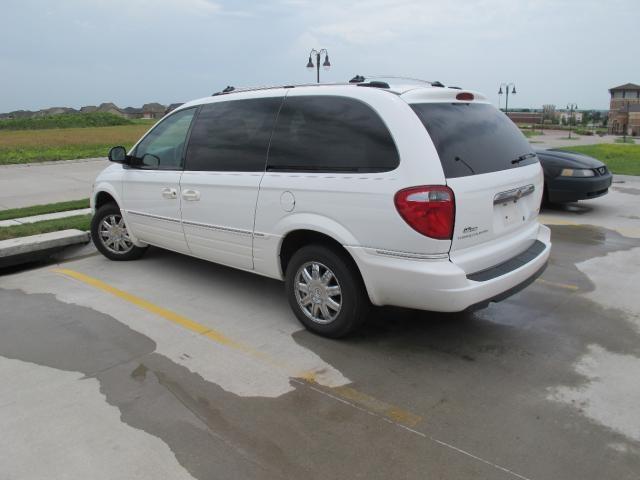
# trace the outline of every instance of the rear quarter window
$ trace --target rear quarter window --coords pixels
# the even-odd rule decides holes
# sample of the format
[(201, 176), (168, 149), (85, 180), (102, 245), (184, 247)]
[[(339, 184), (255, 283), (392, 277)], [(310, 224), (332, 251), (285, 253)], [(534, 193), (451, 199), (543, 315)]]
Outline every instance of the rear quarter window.
[(453, 178), (495, 172), (519, 167), (539, 162), (536, 157), (527, 158), (517, 163), (511, 163), (517, 158), (523, 155), (533, 153), (531, 146), (519, 129), (507, 116), (491, 105), (476, 103), (423, 103), (410, 105), (428, 132), (439, 155), (445, 177)]
[(393, 170), (399, 166), (399, 155), (390, 133), (379, 115), (370, 107), (360, 101), (346, 97), (330, 96), (297, 96), (287, 98), (280, 112), (271, 142), (269, 153), (267, 169), (282, 171), (348, 172), (380, 172)]

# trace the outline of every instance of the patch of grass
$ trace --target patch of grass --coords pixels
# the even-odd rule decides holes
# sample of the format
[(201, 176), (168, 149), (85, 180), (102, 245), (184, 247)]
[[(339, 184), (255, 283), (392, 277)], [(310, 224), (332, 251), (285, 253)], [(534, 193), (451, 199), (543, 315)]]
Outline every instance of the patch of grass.
[(627, 137), (626, 138), (622, 137), (623, 138), (619, 138), (615, 139), (615, 143), (628, 144), (635, 144), (635, 140), (633, 138)]
[(640, 145), (616, 144), (598, 144), (594, 145), (589, 145), (566, 147), (559, 149), (581, 153), (594, 157), (606, 164), (612, 173), (631, 175), (640, 175)]
[(85, 197), (85, 199), (61, 202), (43, 205), (38, 205), (20, 208), (4, 210), (0, 210), (0, 220), (4, 220), (53, 213), (88, 208), (89, 206), (89, 199)]
[(145, 125), (149, 126), (149, 127), (153, 125), (160, 120), (156, 119), (131, 119), (130, 121), (134, 124)]
[(112, 146), (122, 145), (129, 149), (150, 127), (150, 123), (117, 126), (35, 130), (9, 131), (0, 131), (0, 165), (83, 158), (105, 157)]
[(17, 226), (4, 227), (0, 228), (0, 240), (22, 237), (39, 234), (69, 229), (76, 229), (86, 231), (90, 229), (91, 215), (82, 215), (59, 219), (42, 221), (30, 224), (25, 224)]
[(91, 113), (69, 113), (30, 118), (14, 119), (4, 119), (0, 120), (0, 130), (27, 130), (46, 129), (69, 128), (80, 128), (125, 125), (133, 124), (132, 120), (107, 112), (93, 112)]

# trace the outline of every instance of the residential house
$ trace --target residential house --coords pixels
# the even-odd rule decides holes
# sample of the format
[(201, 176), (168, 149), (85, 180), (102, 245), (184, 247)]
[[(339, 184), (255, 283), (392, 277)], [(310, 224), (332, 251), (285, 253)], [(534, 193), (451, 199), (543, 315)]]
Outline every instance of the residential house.
[(149, 103), (143, 105), (142, 109), (143, 113), (142, 118), (149, 119), (157, 119), (162, 118), (165, 114), (166, 107), (158, 103)]

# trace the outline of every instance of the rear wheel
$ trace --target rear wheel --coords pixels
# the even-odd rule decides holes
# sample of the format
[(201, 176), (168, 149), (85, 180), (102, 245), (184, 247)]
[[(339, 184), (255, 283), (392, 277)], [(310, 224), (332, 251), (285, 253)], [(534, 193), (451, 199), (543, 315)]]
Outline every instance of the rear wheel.
[(354, 331), (364, 322), (370, 306), (364, 285), (355, 265), (344, 253), (319, 245), (310, 245), (302, 248), (293, 255), (287, 267), (285, 278), (285, 283), (290, 306), (301, 323), (308, 329), (323, 336), (334, 338), (342, 337)]
[(120, 209), (115, 203), (108, 203), (97, 209), (91, 223), (91, 235), (96, 248), (106, 257), (112, 260), (134, 260), (140, 258), (145, 252), (148, 247), (139, 247), (134, 245), (130, 237)]

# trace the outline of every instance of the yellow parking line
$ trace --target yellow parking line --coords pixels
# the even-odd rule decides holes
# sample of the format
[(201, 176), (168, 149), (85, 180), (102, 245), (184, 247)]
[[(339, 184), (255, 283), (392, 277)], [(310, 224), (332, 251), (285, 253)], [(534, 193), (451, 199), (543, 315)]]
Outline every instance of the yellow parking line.
[(112, 286), (99, 280), (76, 271), (65, 269), (55, 269), (52, 271), (75, 279), (120, 298), (137, 306), (161, 317), (186, 329), (205, 336), (223, 345), (245, 351), (247, 348), (218, 332), (176, 313), (158, 306), (141, 298)]
[[(265, 354), (232, 339), (220, 332), (192, 320), (177, 313), (161, 307), (141, 298), (112, 286), (100, 280), (70, 269), (56, 269), (52, 271), (72, 278), (124, 300), (165, 319), (186, 329), (206, 337), (215, 342), (225, 346), (242, 352), (260, 360), (275, 368), (285, 371), (287, 375), (312, 385), (323, 386), (318, 381), (316, 373), (312, 371), (290, 374), (291, 368), (287, 365)], [(337, 397), (355, 403), (364, 410), (397, 423), (402, 426), (415, 426), (423, 419), (419, 416), (377, 399), (349, 387), (342, 386), (329, 389)]]
[(552, 282), (539, 278), (535, 281), (538, 283), (550, 286), (551, 287), (559, 288), (574, 291), (578, 291), (579, 289), (578, 285), (560, 283)]
[[(422, 421), (422, 417), (375, 398), (348, 386), (339, 386), (331, 389), (332, 393), (344, 400), (347, 400), (366, 408), (367, 412), (374, 412), (381, 416), (392, 420), (406, 426), (413, 427)], [(296, 375), (296, 378), (307, 382), (314, 385), (320, 385), (317, 379), (317, 375), (311, 371), (307, 371)]]

